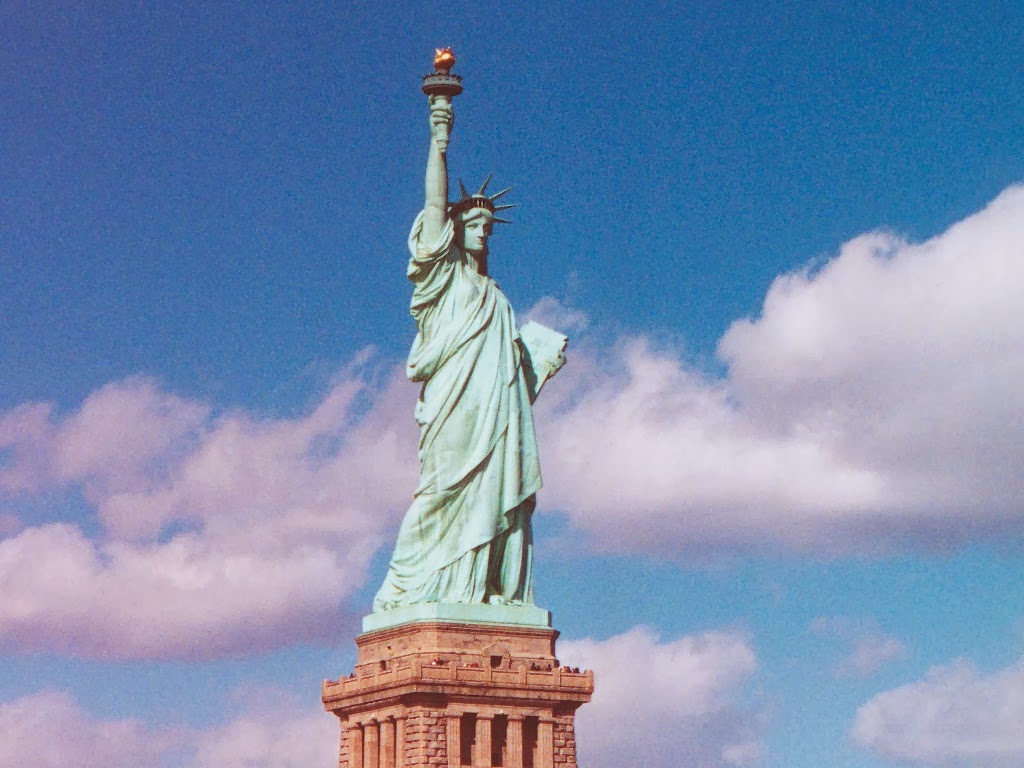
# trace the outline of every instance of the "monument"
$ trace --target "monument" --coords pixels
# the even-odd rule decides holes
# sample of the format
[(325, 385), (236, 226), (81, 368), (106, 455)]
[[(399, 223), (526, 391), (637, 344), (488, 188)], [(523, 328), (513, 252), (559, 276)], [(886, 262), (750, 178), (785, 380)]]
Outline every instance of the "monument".
[(420, 427), (420, 477), (412, 503), (403, 520), (388, 571), (356, 643), (358, 651), (354, 673), (322, 685), (322, 704), (340, 720), (339, 768), (412, 768), (420, 766), (491, 768), (576, 768), (574, 714), (593, 693), (593, 673), (559, 665), (549, 612), (534, 605), (532, 573), (532, 516), (541, 482), (532, 406), (545, 382), (563, 366), (567, 338), (533, 321), (518, 328), (513, 310), (488, 272), (489, 241), (494, 223), (509, 223), (496, 214), (514, 206), (497, 202), (509, 189), (487, 195), (488, 179), (472, 195), (460, 181), (460, 199), (449, 202), (447, 153), (454, 116), (452, 99), (462, 92), (461, 78), (451, 72), (456, 60), (450, 49), (440, 49), (421, 89), (428, 96), (430, 136), (425, 183), (425, 203), (410, 232), (407, 276), (413, 285), (411, 311), (418, 329), (406, 366), (409, 379), (422, 385), (414, 415)]

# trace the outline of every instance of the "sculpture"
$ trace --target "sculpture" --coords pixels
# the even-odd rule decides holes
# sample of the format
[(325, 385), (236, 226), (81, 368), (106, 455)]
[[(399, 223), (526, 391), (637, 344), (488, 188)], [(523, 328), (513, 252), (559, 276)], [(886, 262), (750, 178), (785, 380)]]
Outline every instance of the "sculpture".
[(447, 148), (453, 120), (452, 97), (462, 92), (461, 79), (449, 73), (455, 57), (444, 48), (435, 60), (436, 72), (425, 77), (431, 137), (425, 177), (425, 207), (415, 220), (409, 238), (410, 258), (407, 274), (414, 286), (410, 310), (417, 323), (417, 334), (408, 358), (407, 375), (422, 386), (415, 413), (421, 431), (419, 445), (420, 477), (413, 501), (403, 520), (386, 578), (374, 601), (374, 612), (423, 603), (532, 605), (532, 515), (541, 479), (531, 406), (544, 382), (564, 364), (565, 337), (534, 322), (518, 330), (511, 306), (487, 271), (488, 245), (494, 223), (508, 223), (494, 215), (509, 206), (495, 203), (509, 189), (487, 196), (488, 179), (474, 195), (460, 183), (461, 200), (448, 202)]

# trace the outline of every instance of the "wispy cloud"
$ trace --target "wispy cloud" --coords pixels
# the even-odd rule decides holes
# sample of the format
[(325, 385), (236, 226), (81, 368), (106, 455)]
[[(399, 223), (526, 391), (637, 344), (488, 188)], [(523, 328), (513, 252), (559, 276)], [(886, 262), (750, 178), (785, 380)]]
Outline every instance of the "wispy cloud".
[(811, 630), (819, 635), (837, 638), (844, 646), (842, 658), (836, 663), (834, 670), (837, 677), (869, 677), (875, 674), (886, 664), (904, 658), (907, 652), (903, 643), (893, 635), (883, 632), (875, 620), (841, 616), (816, 618), (810, 625)]
[(584, 332), (589, 324), (589, 317), (584, 311), (567, 306), (551, 296), (541, 299), (526, 312), (526, 318), (548, 326), (565, 334), (574, 334)]

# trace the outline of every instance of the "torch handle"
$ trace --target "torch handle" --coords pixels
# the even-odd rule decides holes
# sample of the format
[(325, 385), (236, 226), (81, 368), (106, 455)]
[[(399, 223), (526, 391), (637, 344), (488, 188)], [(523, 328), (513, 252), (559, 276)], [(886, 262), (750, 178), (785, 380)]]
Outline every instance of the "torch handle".
[(431, 125), (433, 138), (440, 152), (446, 154), (450, 136), (453, 114), (451, 98), (446, 94), (434, 94), (429, 97), (429, 102), (431, 109)]

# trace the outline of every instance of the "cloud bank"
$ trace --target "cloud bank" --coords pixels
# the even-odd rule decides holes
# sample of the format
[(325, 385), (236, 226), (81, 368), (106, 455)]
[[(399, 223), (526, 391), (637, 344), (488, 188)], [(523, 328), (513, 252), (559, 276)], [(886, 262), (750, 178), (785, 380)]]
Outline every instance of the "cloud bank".
[[(875, 232), (852, 240), (828, 261), (774, 281), (758, 318), (736, 321), (717, 345), (728, 374), (715, 380), (685, 364), (677, 351), (655, 347), (643, 337), (619, 337), (601, 348), (584, 315), (545, 298), (533, 311), (540, 319), (579, 330), (569, 364), (541, 395), (538, 417), (545, 481), (540, 510), (561, 510), (594, 549), (687, 558), (725, 553), (807, 552), (827, 556), (947, 547), (1024, 532), (1024, 302), (1024, 187), (1013, 187), (976, 214), (922, 244)], [(344, 601), (362, 586), (372, 554), (389, 542), (416, 483), (415, 387), (363, 354), (347, 367), (318, 401), (294, 418), (273, 418), (178, 397), (147, 377), (111, 382), (66, 415), (45, 403), (27, 403), (0, 414), (0, 649), (109, 658), (207, 658), (260, 651), (330, 635), (346, 619)]]
[(1011, 187), (984, 209), (924, 243), (914, 244), (888, 233), (870, 233), (846, 243), (834, 259), (777, 279), (769, 289), (759, 318), (736, 321), (719, 342), (718, 353), (729, 369), (724, 380), (711, 380), (686, 366), (674, 351), (656, 349), (643, 339), (621, 339), (601, 353), (578, 359), (553, 383), (540, 425), (547, 490), (542, 502), (566, 511), (574, 525), (606, 549), (686, 554), (718, 550), (795, 550), (836, 554), (914, 548), (944, 548), (1024, 530), (1024, 440), (1024, 302), (1024, 187)]
[[(415, 434), (394, 404), (412, 400), (407, 386), (394, 377), (379, 390), (370, 390), (364, 373), (344, 373), (312, 411), (293, 419), (262, 419), (240, 412), (213, 415), (213, 408), (162, 393), (150, 379), (132, 379), (107, 386), (89, 397), (78, 411), (61, 419), (46, 405), (28, 405), (0, 417), (0, 445), (13, 458), (3, 465), (0, 486), (10, 505), (36, 506), (35, 515), (52, 514), (58, 520), (24, 527), (0, 542), (0, 646), (9, 651), (46, 651), (101, 658), (203, 658), (259, 651), (331, 633), (343, 616), (339, 604), (364, 582), (367, 564), (400, 513), (415, 484)], [(78, 493), (95, 513), (96, 534), (85, 533), (94, 520), (62, 521)]]
[[(757, 659), (745, 636), (725, 631), (662, 640), (649, 629), (640, 627), (603, 641), (585, 640), (561, 643), (561, 658), (567, 663), (595, 669), (601, 680), (593, 701), (580, 710), (577, 721), (581, 765), (619, 767), (632, 759), (651, 768), (733, 768), (760, 764), (759, 717), (743, 708), (744, 690), (757, 670)], [(336, 757), (339, 728), (336, 719), (282, 691), (241, 688), (231, 698), (248, 703), (233, 719), (205, 730), (148, 727), (135, 720), (101, 720), (91, 715), (67, 692), (44, 692), (0, 705), (0, 768), (13, 768), (31, 764), (44, 768), (73, 765), (83, 768), (115, 768), (143, 765), (165, 768), (286, 768), (330, 764)]]

